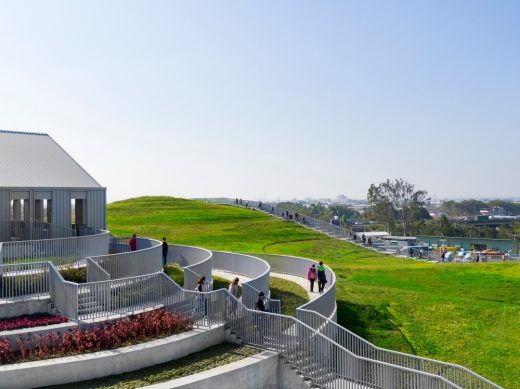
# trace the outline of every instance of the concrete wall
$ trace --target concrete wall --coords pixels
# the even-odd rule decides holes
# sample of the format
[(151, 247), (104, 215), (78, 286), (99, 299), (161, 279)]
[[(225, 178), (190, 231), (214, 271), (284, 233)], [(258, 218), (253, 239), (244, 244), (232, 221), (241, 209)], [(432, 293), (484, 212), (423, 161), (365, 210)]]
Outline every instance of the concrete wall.
[(31, 388), (75, 382), (128, 372), (170, 361), (224, 342), (225, 336), (224, 326), (221, 325), (208, 330), (197, 329), (181, 334), (141, 344), (118, 349), (62, 358), (0, 366), (0, 388), (4, 389)]
[(0, 303), (0, 319), (9, 318), (37, 313), (52, 313), (49, 305), (51, 301), (49, 296), (48, 298), (36, 299), (38, 298), (30, 298), (20, 301), (11, 301), (5, 300)]
[(226, 365), (189, 376), (154, 385), (148, 386), (147, 389), (211, 389), (217, 388), (264, 389), (286, 388), (278, 385), (278, 354), (270, 351), (265, 351), (257, 355)]
[(261, 353), (230, 364), (199, 373), (146, 387), (148, 389), (213, 389), (217, 388), (264, 389), (309, 389), (309, 386), (301, 375), (287, 363), (285, 358), (281, 358), (277, 353), (270, 351), (265, 351)]
[(70, 329), (75, 329), (79, 325), (74, 322), (68, 322), (47, 326), (45, 326), (26, 328), (8, 331), (0, 331), (0, 337), (5, 338), (9, 341), (13, 350), (17, 350), (19, 349), (18, 345), (16, 341), (21, 335), (25, 338), (30, 336), (34, 336), (43, 335), (52, 332), (58, 332), (62, 333)]
[(309, 389), (310, 385), (307, 384), (303, 376), (299, 374), (295, 368), (284, 358), (280, 356), (278, 363), (278, 389)]

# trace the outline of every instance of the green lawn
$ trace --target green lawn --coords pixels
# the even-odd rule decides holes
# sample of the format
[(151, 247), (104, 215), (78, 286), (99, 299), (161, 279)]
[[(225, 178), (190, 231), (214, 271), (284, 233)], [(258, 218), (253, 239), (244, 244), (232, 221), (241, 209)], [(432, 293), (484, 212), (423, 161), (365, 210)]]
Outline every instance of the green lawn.
[(307, 291), (298, 284), (294, 282), (282, 278), (270, 277), (270, 284), (271, 298), (281, 300), (281, 313), (285, 315), (296, 316), (296, 308), (304, 304), (309, 301)]
[(289, 222), (279, 220), (258, 212), (232, 207), (164, 197), (144, 197), (110, 204), (108, 208), (109, 229), (116, 235), (128, 235), (132, 233), (157, 238), (167, 237), (169, 242), (237, 252), (291, 254), (323, 260), (335, 270), (337, 277), (338, 321), (361, 336), (381, 346), (463, 365), (508, 388), (520, 388), (520, 278), (520, 264), (430, 264), (380, 255), (368, 250), (318, 234)]

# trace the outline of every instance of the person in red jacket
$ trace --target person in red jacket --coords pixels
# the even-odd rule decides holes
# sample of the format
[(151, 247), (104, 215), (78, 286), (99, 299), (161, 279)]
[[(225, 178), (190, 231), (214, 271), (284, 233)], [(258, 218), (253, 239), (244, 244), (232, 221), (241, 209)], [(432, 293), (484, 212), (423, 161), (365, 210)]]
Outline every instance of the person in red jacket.
[(137, 247), (137, 243), (136, 234), (133, 234), (132, 239), (131, 237), (129, 241), (130, 251), (136, 251)]

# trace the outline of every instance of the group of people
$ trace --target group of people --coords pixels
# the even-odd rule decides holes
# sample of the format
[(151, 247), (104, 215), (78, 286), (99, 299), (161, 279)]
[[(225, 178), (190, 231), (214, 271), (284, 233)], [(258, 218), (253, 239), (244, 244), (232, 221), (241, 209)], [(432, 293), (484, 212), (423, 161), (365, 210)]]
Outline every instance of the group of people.
[(318, 284), (318, 292), (323, 293), (327, 281), (324, 264), (321, 260), (316, 268), (316, 264), (312, 264), (309, 268), (307, 272), (307, 278), (310, 283), (310, 292), (314, 292), (314, 285), (317, 280)]
[[(166, 237), (163, 237), (162, 242), (162, 254), (163, 266), (167, 265), (168, 253), (169, 249)], [(130, 251), (136, 251), (137, 249), (137, 238), (136, 234), (133, 234), (129, 241), (129, 245)]]

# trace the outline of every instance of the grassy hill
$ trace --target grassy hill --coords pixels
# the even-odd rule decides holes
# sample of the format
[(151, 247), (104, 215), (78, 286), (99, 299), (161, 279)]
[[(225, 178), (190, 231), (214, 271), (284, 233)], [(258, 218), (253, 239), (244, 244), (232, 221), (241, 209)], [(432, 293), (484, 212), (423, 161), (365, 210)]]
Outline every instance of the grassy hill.
[(338, 277), (337, 294), (339, 323), (379, 346), (464, 365), (507, 388), (520, 388), (520, 280), (520, 264), (429, 264), (384, 256), (362, 248), (318, 234), (289, 222), (285, 222), (258, 212), (233, 207), (165, 197), (144, 197), (112, 203), (108, 208), (108, 227), (115, 235), (128, 235), (132, 233), (157, 238), (167, 237), (169, 242), (237, 252), (292, 254), (324, 261), (334, 269)]

